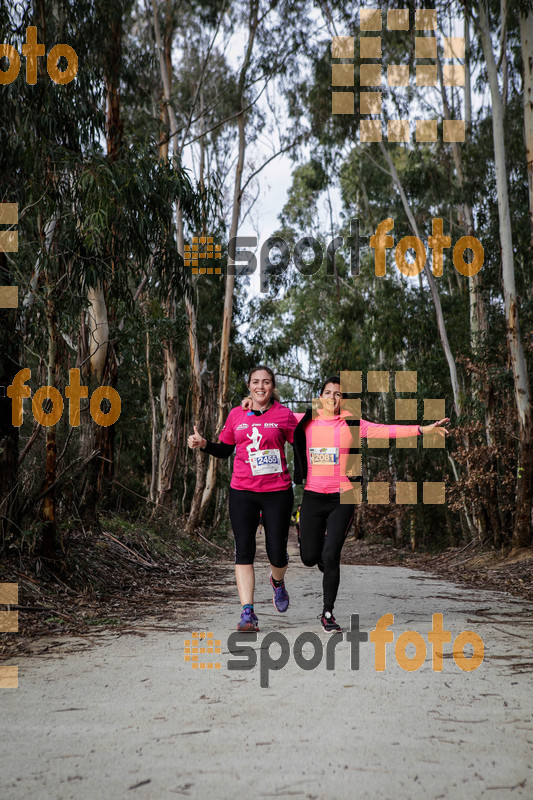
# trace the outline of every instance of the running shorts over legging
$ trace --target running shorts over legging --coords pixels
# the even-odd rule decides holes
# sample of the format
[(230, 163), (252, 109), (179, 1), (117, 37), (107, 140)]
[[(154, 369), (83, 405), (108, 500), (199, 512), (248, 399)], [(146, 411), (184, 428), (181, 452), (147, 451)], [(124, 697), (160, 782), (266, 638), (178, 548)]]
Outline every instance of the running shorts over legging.
[(355, 504), (340, 504), (340, 493), (320, 493), (304, 490), (300, 513), (300, 556), (305, 566), (313, 566), (322, 561), (324, 570), (323, 577), (323, 588), (324, 610), (333, 611), (340, 580), (340, 563), (341, 551), (354, 515)]
[(229, 513), (235, 539), (235, 564), (253, 564), (256, 550), (256, 533), (262, 511), (262, 521), (265, 533), (265, 540), (267, 555), (272, 566), (282, 568), (288, 564), (287, 542), (294, 497), (292, 487), (285, 490), (265, 492), (258, 492), (229, 488)]

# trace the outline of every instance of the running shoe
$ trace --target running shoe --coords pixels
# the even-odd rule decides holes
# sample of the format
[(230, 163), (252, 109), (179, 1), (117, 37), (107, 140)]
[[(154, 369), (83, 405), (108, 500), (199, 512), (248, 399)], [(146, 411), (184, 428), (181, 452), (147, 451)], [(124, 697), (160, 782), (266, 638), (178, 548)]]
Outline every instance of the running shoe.
[(237, 631), (242, 632), (259, 632), (258, 622), (258, 618), (249, 607), (242, 611), (240, 620), (237, 626)]
[(323, 630), (330, 633), (339, 632), (342, 630), (340, 626), (335, 620), (331, 612), (327, 611), (319, 618), (321, 622)]
[(279, 587), (274, 586), (272, 574), (270, 574), (270, 582), (274, 592), (273, 603), (278, 612), (282, 613), (286, 612), (289, 605), (289, 596), (285, 587), (284, 581)]

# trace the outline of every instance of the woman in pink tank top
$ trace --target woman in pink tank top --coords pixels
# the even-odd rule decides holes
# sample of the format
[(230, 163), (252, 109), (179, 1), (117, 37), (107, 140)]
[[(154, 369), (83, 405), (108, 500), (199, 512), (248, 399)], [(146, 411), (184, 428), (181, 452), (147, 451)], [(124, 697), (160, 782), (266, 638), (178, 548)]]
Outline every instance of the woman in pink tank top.
[(289, 598), (284, 581), (288, 561), (287, 542), (293, 503), (292, 481), (287, 466), (284, 448), (286, 440), (291, 443), (297, 420), (292, 411), (278, 402), (275, 392), (275, 375), (269, 367), (259, 365), (251, 370), (248, 379), (251, 401), (249, 408), (236, 407), (231, 410), (219, 435), (219, 443), (208, 442), (194, 427), (194, 434), (189, 437), (188, 444), (191, 449), (199, 447), (205, 452), (216, 457), (227, 458), (236, 450), (229, 494), (229, 510), (235, 541), (235, 569), (238, 591), (243, 610), (236, 630), (254, 632), (259, 630), (257, 617), (254, 612), (255, 573), (253, 565), (256, 547), (256, 533), (261, 519), (271, 571), (270, 578), (275, 608), (283, 614), (288, 608)]
[(320, 618), (323, 629), (329, 633), (342, 630), (332, 615), (340, 580), (340, 561), (341, 551), (353, 519), (356, 503), (361, 502), (361, 456), (356, 452), (362, 438), (405, 438), (438, 429), (445, 435), (447, 418), (426, 426), (408, 425), (383, 425), (356, 418), (348, 411), (342, 409), (342, 395), (339, 376), (334, 376), (325, 380), (320, 393), (321, 406), (315, 414), (310, 409), (303, 415), (297, 415), (299, 422), (294, 434), (295, 468), (295, 483), (306, 482), (300, 512), (300, 553), (303, 563), (308, 566), (317, 566), (323, 573), (323, 610)]

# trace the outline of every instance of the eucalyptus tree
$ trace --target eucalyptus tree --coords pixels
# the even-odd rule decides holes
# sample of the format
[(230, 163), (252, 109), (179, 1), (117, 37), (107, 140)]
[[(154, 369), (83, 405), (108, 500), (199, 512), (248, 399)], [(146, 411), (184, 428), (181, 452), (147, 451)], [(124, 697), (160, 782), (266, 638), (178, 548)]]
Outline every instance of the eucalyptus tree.
[[(19, 203), (19, 253), (7, 256), (11, 279), (19, 285), (21, 299), (16, 323), (21, 363), (38, 369), (37, 378), (56, 389), (66, 385), (69, 367), (80, 367), (94, 387), (96, 373), (104, 375), (99, 357), (116, 339), (122, 315), (130, 310), (143, 275), (150, 274), (154, 292), (184, 294), (183, 262), (176, 249), (172, 231), (173, 203), (178, 200), (193, 214), (197, 197), (184, 171), (160, 163), (156, 145), (150, 150), (136, 148), (125, 138), (112, 159), (101, 149), (106, 135), (112, 151), (121, 142), (116, 133), (120, 123), (116, 80), (107, 82), (100, 47), (107, 34), (105, 13), (96, 14), (93, 2), (61, 3), (39, 7), (36, 16), (29, 2), (15, 14), (2, 16), (2, 39), (20, 46), (27, 25), (34, 23), (53, 40), (68, 42), (76, 50), (81, 67), (75, 80), (67, 86), (54, 85), (40, 66), (36, 86), (20, 80), (2, 88), (1, 167), (5, 177), (1, 200)], [(46, 428), (46, 455), (43, 485), (25, 496), (26, 511), (33, 513), (39, 508), (45, 553), (53, 553), (56, 535), (56, 509), (66, 478), (78, 475), (74, 484), (78, 504), (82, 498), (92, 517), (99, 497), (100, 447), (95, 445), (94, 425), (87, 406), (82, 407), (82, 426), (75, 431), (64, 421)], [(86, 315), (103, 302), (108, 321), (108, 334), (100, 340), (98, 327), (85, 331)], [(22, 459), (39, 440), (38, 426), (26, 443)], [(71, 463), (58, 474), (58, 460), (71, 457)], [(65, 435), (59, 458), (57, 435)], [(76, 443), (80, 452), (78, 459), (71, 454)], [(38, 472), (43, 470), (41, 458), (35, 462)], [(3, 327), (2, 337), (14, 336)], [(117, 31), (111, 27), (111, 36), (116, 42)], [(83, 473), (83, 487), (79, 486), (79, 474)], [(115, 66), (120, 75), (120, 56)]]
[[(515, 259), (509, 195), (509, 183), (505, 135), (505, 109), (509, 89), (508, 76), (508, 23), (506, 5), (498, 17), (484, 0), (479, 0), (475, 9), (474, 19), (484, 56), (491, 99), (491, 113), (499, 223), (499, 235), (501, 247), (502, 285), (505, 305), (507, 342), (512, 372), (519, 433), (519, 452), (517, 468), (516, 513), (513, 535), (514, 548), (531, 545), (533, 478), (533, 410), (528, 366), (524, 350), (519, 319), (519, 308), (515, 272)], [(493, 43), (494, 15), (500, 30), (500, 50), (495, 52)], [(526, 61), (530, 56), (530, 43), (524, 31), (523, 37)], [(525, 87), (527, 92), (530, 63), (524, 67)], [(503, 78), (501, 88), (498, 73), (500, 64), (503, 68)], [(526, 131), (528, 146), (531, 139)], [(527, 113), (526, 118), (530, 125), (530, 117)], [(526, 26), (525, 20), (522, 29)]]
[[(300, 48), (305, 40), (308, 23), (304, 13), (310, 8), (307, 2), (279, 2), (258, 0), (246, 0), (233, 4), (236, 18), (245, 35), (245, 46), (236, 75), (236, 95), (237, 111), (234, 116), (238, 134), (236, 158), (234, 173), (229, 231), (228, 269), (226, 273), (218, 381), (216, 430), (220, 430), (227, 412), (228, 392), (230, 381), (230, 343), (233, 320), (235, 285), (235, 252), (234, 245), (242, 218), (246, 190), (260, 174), (263, 168), (281, 153), (292, 150), (299, 143), (299, 138), (289, 136), (278, 130), (273, 118), (268, 125), (258, 102), (271, 83), (276, 88), (276, 82), (283, 76), (294, 73)], [(262, 128), (276, 143), (269, 158), (260, 157), (260, 165), (251, 164), (246, 171), (246, 156), (251, 142)], [(203, 519), (213, 495), (218, 467), (217, 459), (211, 457), (198, 516), (199, 520)], [(188, 526), (193, 526), (197, 521), (192, 513)]]
[[(232, 117), (223, 98), (231, 84), (226, 75), (224, 54), (215, 47), (215, 40), (220, 30), (225, 13), (225, 3), (215, 2), (188, 7), (172, 3), (160, 4), (152, 0), (151, 19), (156, 54), (159, 66), (159, 87), (164, 107), (166, 127), (162, 131), (164, 148), (171, 140), (173, 163), (179, 168), (187, 157), (196, 170), (198, 178), (197, 187), (202, 198), (200, 215), (196, 220), (188, 219), (180, 203), (176, 209), (176, 234), (178, 251), (183, 255), (187, 222), (193, 236), (216, 233), (219, 226), (211, 211), (212, 175), (209, 169), (209, 145), (216, 145), (218, 134), (227, 118)], [(165, 378), (163, 389), (167, 400), (163, 423), (159, 459), (158, 502), (168, 502), (178, 447), (176, 408), (169, 408), (169, 401), (176, 396), (177, 361), (169, 349), (165, 348)], [(188, 338), (193, 416), (201, 426), (204, 409), (206, 363), (201, 353), (201, 325), (198, 321), (199, 304), (195, 298), (196, 278), (189, 279), (190, 292), (185, 294), (184, 300), (188, 321)], [(196, 453), (196, 477), (189, 522), (197, 518), (205, 477), (205, 466), (200, 454)], [(178, 49), (182, 56), (179, 68), (173, 66), (173, 49)]]
[[(92, 83), (94, 68), (91, 47), (76, 27), (83, 14), (78, 3), (55, 3), (54, 10), (24, 2), (10, 8), (3, 5), (0, 18), (1, 38), (20, 51), (29, 25), (37, 26), (38, 41), (69, 42), (85, 67), (72, 83), (63, 86), (52, 82), (47, 74), (45, 58), (37, 59), (36, 82), (31, 85), (21, 77), (2, 87), (2, 123), (0, 148), (3, 202), (17, 202), (19, 209), (19, 253), (7, 256), (11, 274), (18, 285), (20, 298), (15, 329), (1, 331), (4, 337), (17, 337), (17, 345), (6, 346), (6, 352), (16, 346), (22, 364), (28, 364), (28, 354), (35, 350), (47, 353), (38, 357), (39, 364), (46, 364), (47, 383), (55, 388), (57, 380), (58, 314), (65, 305), (72, 305), (67, 272), (58, 266), (64, 255), (61, 236), (65, 228), (65, 216), (70, 213), (71, 170), (79, 165), (82, 148), (91, 146), (97, 138), (100, 119), (96, 111), (99, 95)], [(43, 549), (48, 554), (52, 551), (55, 533), (54, 491), (56, 456), (55, 428), (50, 426), (46, 432), (45, 474), (40, 495), (40, 515), (43, 526)], [(12, 484), (17, 485), (16, 471)]]
[[(492, 344), (488, 319), (503, 321), (498, 315), (497, 258), (493, 245), (494, 218), (493, 209), (499, 192), (490, 172), (494, 157), (494, 143), (487, 138), (487, 109), (481, 109), (473, 125), (471, 94), (467, 85), (464, 108), (469, 136), (465, 145), (419, 144), (408, 146), (368, 144), (358, 146), (358, 116), (331, 114), (331, 35), (359, 35), (356, 19), (342, 3), (321, 8), (330, 34), (329, 42), (319, 31), (307, 42), (308, 68), (302, 71), (300, 82), (286, 88), (294, 132), (305, 130), (308, 144), (312, 143), (311, 159), (322, 159), (336, 152), (341, 163), (340, 180), (345, 217), (363, 216), (370, 222), (364, 234), (372, 234), (381, 218), (393, 217), (396, 231), (407, 224), (421, 238), (417, 230), (437, 216), (449, 220), (451, 234), (471, 234), (474, 229), (485, 245), (485, 269), (482, 278), (465, 281), (448, 262), (437, 296), (433, 291), (442, 344), (446, 354), (451, 386), (445, 381), (446, 393), (451, 388), (457, 411), (473, 405), (468, 398), (470, 386), (483, 386), (483, 392), (474, 397), (476, 411), (494, 395), (487, 373), (470, 369), (471, 358), (486, 359)], [(517, 28), (515, 19), (512, 37), (506, 35), (502, 25), (503, 50), (499, 61), (506, 76), (505, 82), (508, 142), (516, 142), (516, 60), (505, 54), (510, 41), (516, 45)], [(385, 66), (414, 59), (414, 36), (382, 31), (382, 61)], [(494, 542), (498, 541), (500, 526), (492, 497), (481, 499), (464, 494), (464, 515), (469, 521), (487, 502), (487, 513), (494, 521)], [(516, 229), (521, 225), (520, 201), (524, 171), (516, 168), (510, 144), (507, 159), (515, 193)], [(467, 52), (466, 72), (470, 79), (472, 62), (483, 77), (484, 60), (480, 43), (476, 38)], [(407, 116), (413, 99), (412, 88), (407, 87), (405, 94), (391, 93), (389, 100), (400, 116)], [(459, 108), (453, 108), (454, 94), (447, 95), (441, 79), (440, 91), (444, 118), (459, 116)], [(491, 444), (492, 421), (490, 413), (485, 415), (486, 443)], [(495, 303), (495, 308), (487, 310), (481, 293), (482, 289)], [(527, 516), (527, 503), (519, 486), (518, 499)], [(524, 389), (521, 400), (524, 411), (530, 406)], [(474, 522), (480, 535), (484, 530), (481, 517)], [(375, 365), (382, 356), (373, 341)], [(359, 105), (358, 89), (354, 88), (355, 108)], [(378, 308), (378, 298), (383, 292), (377, 291), (372, 301)], [(355, 84), (357, 88), (359, 66), (355, 62)], [(470, 40), (470, 27), (466, 20), (466, 41)], [(425, 110), (434, 115), (428, 97)], [(300, 177), (297, 169), (292, 193)], [(458, 368), (458, 363), (465, 364), (466, 357), (469, 368)], [(416, 358), (414, 350), (409, 350), (409, 360)], [(403, 278), (392, 275), (391, 280), (403, 282)], [(519, 469), (518, 476), (528, 477)], [(470, 343), (464, 337), (469, 331)]]

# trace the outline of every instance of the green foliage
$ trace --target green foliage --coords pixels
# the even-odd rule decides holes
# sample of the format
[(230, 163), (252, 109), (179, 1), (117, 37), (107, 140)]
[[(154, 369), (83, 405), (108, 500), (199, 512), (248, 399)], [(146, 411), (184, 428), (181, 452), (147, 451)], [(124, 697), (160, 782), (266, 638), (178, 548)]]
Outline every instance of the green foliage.
[[(480, 525), (492, 514), (491, 503), (496, 502), (501, 511), (498, 525), (493, 517), (494, 543), (511, 532), (513, 487), (504, 480), (516, 457), (514, 442), (495, 424), (490, 450), (483, 438), (487, 419), (513, 411), (513, 387), (506, 360), (506, 330), (501, 287), (499, 225), (490, 109), (478, 104), (473, 127), (461, 149), (463, 180), (458, 179), (450, 145), (442, 142), (442, 121), (438, 118), (438, 140), (435, 144), (415, 143), (409, 146), (386, 144), (430, 259), (427, 243), (434, 217), (442, 219), (453, 246), (444, 253), (444, 276), (436, 279), (452, 354), (456, 359), (464, 413), (460, 419), (452, 418), (453, 398), (448, 366), (439, 338), (434, 308), (425, 279), (405, 278), (397, 269), (392, 251), (388, 253), (386, 278), (374, 276), (374, 253), (362, 239), (360, 275), (350, 276), (345, 250), (337, 252), (337, 275), (327, 275), (325, 265), (310, 278), (299, 274), (293, 266), (285, 274), (271, 277), (268, 295), (254, 302), (249, 310), (247, 336), (250, 355), (276, 365), (278, 371), (304, 375), (315, 392), (324, 376), (342, 370), (417, 370), (419, 397), (443, 397), (456, 434), (449, 444), (453, 458), (464, 470), (456, 484), (448, 459), (441, 452), (420, 450), (415, 454), (393, 448), (388, 455), (368, 451), (367, 478), (391, 481), (392, 469), (399, 480), (441, 480), (455, 486), (452, 514), (436, 507), (417, 506), (415, 513), (419, 539), (428, 547), (451, 544), (468, 534), (463, 514), (466, 497)], [(284, 238), (292, 244), (317, 223), (317, 210), (327, 191), (340, 190), (343, 219), (340, 235), (348, 236), (350, 219), (359, 218), (363, 238), (372, 235), (381, 220), (394, 219), (393, 241), (414, 234), (380, 144), (357, 145), (358, 68), (355, 60), (355, 115), (331, 115), (331, 41), (318, 34), (308, 42), (302, 77), (286, 91), (293, 132), (298, 134), (304, 125), (312, 158), (294, 169), (288, 201), (281, 216)], [(522, 329), (527, 333), (533, 327), (531, 276), (525, 265), (531, 261), (526, 165), (523, 130), (518, 17), (514, 8), (508, 19), (509, 77), (505, 124), (517, 277)], [(468, 234), (463, 209), (465, 202), (473, 209), (475, 231), (486, 252), (480, 285), (488, 316), (488, 335), (473, 348), (469, 314), (469, 280), (455, 271), (451, 252), (458, 239)], [(414, 66), (414, 25), (409, 33), (382, 31), (383, 64), (408, 63)], [(378, 521), (382, 531), (395, 535), (395, 513), (402, 514), (404, 535), (409, 536), (409, 513), (390, 507), (363, 510), (361, 525), (369, 531)], [(363, 397), (363, 416), (378, 421), (395, 421), (392, 394), (381, 399), (366, 393)], [(384, 116), (407, 117), (413, 96), (411, 87), (403, 94), (383, 89)], [(335, 19), (335, 35), (354, 35), (357, 54), (359, 32), (343, 5), (334, 3), (324, 13), (326, 19)], [(480, 70), (480, 90), (486, 82), (481, 48), (475, 36), (470, 54), (473, 66)], [(419, 97), (420, 109), (435, 118), (430, 98)], [(481, 474), (483, 462), (496, 482), (488, 483)], [(323, 224), (314, 235), (323, 241), (328, 233)], [(533, 369), (531, 342), (527, 348), (528, 370)], [(465, 440), (469, 442), (471, 458), (462, 455)], [(418, 402), (418, 423), (422, 425), (422, 402)], [(494, 4), (494, 25), (501, 9)], [(453, 114), (459, 112), (449, 91)]]
[[(64, 87), (50, 81), (42, 57), (36, 86), (26, 84), (23, 65), (18, 80), (1, 88), (0, 148), (1, 202), (19, 202), (19, 253), (7, 255), (0, 283), (18, 283), (21, 294), (15, 333), (21, 343), (20, 364), (32, 368), (32, 389), (45, 382), (50, 337), (54, 332), (57, 349), (54, 383), (62, 393), (71, 367), (88, 363), (81, 343), (86, 332), (87, 291), (102, 286), (108, 307), (109, 335), (117, 361), (116, 387), (122, 398), (122, 415), (116, 426), (117, 480), (128, 486), (105, 500), (138, 514), (149, 492), (153, 457), (161, 442), (164, 347), (177, 357), (179, 434), (173, 513), (187, 513), (197, 474), (185, 444), (192, 422), (188, 321), (184, 299), (192, 301), (196, 313), (205, 433), (214, 439), (226, 253), (221, 258), (222, 276), (190, 278), (176, 245), (176, 205), (183, 213), (185, 242), (203, 233), (225, 243), (229, 179), (234, 166), (240, 73), (221, 42), (244, 31), (250, 4), (217, 0), (159, 3), (161, 32), (168, 50), (181, 53), (172, 66), (171, 97), (180, 127), (172, 161), (166, 156), (169, 132), (149, 3), (59, 0), (53, 4), (20, 3), (0, 6), (0, 39), (20, 49), (30, 23), (45, 31), (47, 52), (57, 42), (68, 42), (77, 52), (80, 66), (75, 81)], [(389, 250), (386, 277), (377, 279), (368, 239), (382, 219), (394, 219), (394, 242), (414, 234), (380, 144), (358, 145), (359, 73), (355, 58), (354, 115), (331, 115), (331, 34), (354, 35), (357, 54), (359, 33), (352, 8), (337, 2), (319, 6), (302, 1), (265, 4), (243, 99), (250, 104), (263, 81), (274, 76), (263, 103), (245, 109), (248, 139), (268, 142), (277, 125), (282, 148), (302, 144), (278, 232), (292, 247), (303, 235), (313, 234), (325, 249), (333, 233), (322, 218), (324, 201), (338, 195), (342, 205), (339, 235), (348, 236), (350, 219), (359, 218), (362, 236), (360, 274), (353, 277), (347, 247), (336, 252), (335, 274), (327, 274), (325, 261), (313, 276), (291, 269), (272, 273), (267, 294), (252, 301), (242, 284), (236, 288), (231, 343), (230, 404), (239, 403), (245, 388), (243, 377), (253, 363), (268, 362), (279, 371), (282, 400), (311, 400), (325, 376), (342, 370), (417, 370), (419, 397), (445, 397), (447, 413), (453, 406), (451, 381), (426, 280), (402, 276)], [(443, 276), (436, 279), (450, 345), (457, 365), (464, 416), (452, 420), (456, 435), (450, 451), (461, 474), (456, 482), (447, 456), (439, 451), (366, 452), (366, 479), (438, 480), (443, 476), (453, 485), (451, 511), (418, 505), (414, 513), (419, 540), (429, 547), (451, 544), (467, 533), (463, 499), (480, 520), (494, 512), (491, 503), (496, 501), (504, 538), (513, 524), (512, 483), (516, 460), (511, 376), (507, 362), (505, 316), (502, 303), (498, 208), (490, 110), (479, 101), (466, 142), (461, 147), (463, 181), (457, 177), (451, 146), (442, 142), (442, 114), (429, 95), (417, 95), (420, 111), (439, 120), (437, 143), (386, 144), (425, 246), (435, 217), (441, 218), (453, 245), (445, 251)], [(533, 302), (518, 7), (508, 8), (508, 91), (505, 126), (517, 287), (528, 368), (533, 370)], [(480, 278), (489, 323), (486, 338), (474, 345), (469, 316), (469, 282), (452, 266), (452, 247), (466, 233), (464, 203), (473, 210), (475, 234), (484, 245), (485, 261)], [(66, 413), (56, 429), (60, 466), (57, 491), (59, 517), (78, 520), (82, 431), (69, 429)], [(20, 470), (21, 548), (35, 548), (45, 449), (41, 431)], [(414, 62), (414, 30), (407, 34), (383, 30), (383, 65)], [(392, 535), (398, 508), (368, 509), (362, 514), (362, 528)], [(394, 397), (364, 394), (363, 415), (371, 420), (394, 421)], [(384, 89), (384, 117), (408, 114), (415, 93)], [(227, 464), (221, 468), (218, 503), (207, 518), (220, 527), (230, 470)], [(487, 75), (476, 36), (470, 54), (481, 92)], [(112, 86), (118, 90), (121, 130), (108, 130)], [(20, 436), (22, 450), (35, 430), (28, 412)], [(410, 536), (411, 511), (400, 509), (404, 538)], [(153, 442), (148, 368), (156, 410), (156, 429)], [(248, 151), (245, 176), (256, 170), (257, 151)], [(495, 35), (501, 6), (489, 3)], [(2, 353), (15, 332), (3, 325)], [(188, 147), (195, 152), (194, 169), (181, 151)], [(492, 445), (487, 444), (487, 417), (493, 418)], [(290, 119), (275, 116), (284, 101)], [(449, 92), (453, 115), (460, 114), (455, 97)]]

